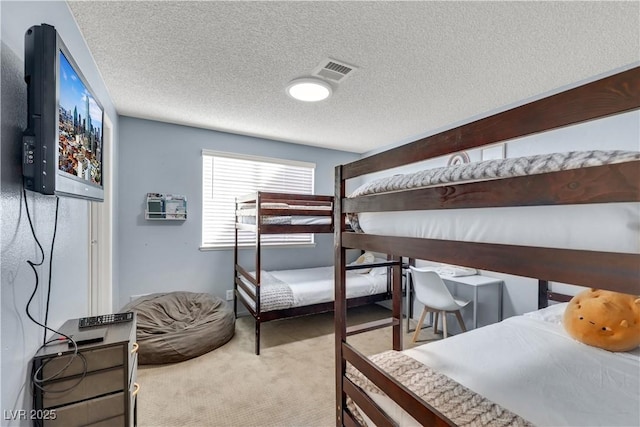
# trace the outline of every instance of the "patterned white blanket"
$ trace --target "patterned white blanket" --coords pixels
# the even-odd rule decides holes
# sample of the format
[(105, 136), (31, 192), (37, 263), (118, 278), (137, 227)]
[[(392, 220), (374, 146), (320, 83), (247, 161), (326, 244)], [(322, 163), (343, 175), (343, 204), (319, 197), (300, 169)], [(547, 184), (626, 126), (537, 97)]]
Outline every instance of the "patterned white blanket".
[(290, 287), (287, 283), (283, 282), (275, 277), (270, 273), (266, 271), (261, 271), (260, 298), (260, 312), (284, 309), (292, 307), (294, 303), (293, 293)]
[[(371, 357), (371, 361), (385, 371), (458, 426), (489, 426), (493, 427), (520, 426), (533, 426), (529, 422), (461, 385), (443, 374), (438, 373), (414, 359), (399, 352), (391, 350)], [(358, 386), (370, 394), (383, 394), (381, 390), (374, 385), (361, 373), (351, 366), (347, 368), (347, 377)], [(346, 405), (361, 425), (367, 425), (352, 400), (348, 399)]]
[[(640, 153), (619, 150), (597, 151), (579, 151), (538, 155), (515, 158), (492, 160), (431, 169), (409, 174), (400, 174), (375, 180), (365, 184), (354, 191), (349, 197), (354, 197), (447, 184), (522, 176), (618, 163), (636, 160), (640, 160)], [(348, 214), (352, 227), (357, 231), (362, 231), (358, 225), (357, 214)]]
[[(261, 223), (267, 225), (292, 225), (292, 216), (267, 216), (263, 215), (261, 218)], [(255, 216), (246, 216), (241, 218), (241, 222), (247, 224), (255, 224)]]
[[(240, 217), (239, 222), (247, 224), (255, 224), (256, 222), (255, 218), (256, 214), (255, 203), (240, 204), (240, 210), (246, 213), (246, 215)], [(290, 225), (292, 222), (292, 217), (287, 215), (278, 216), (262, 215), (261, 220), (262, 224), (277, 225)], [(262, 203), (261, 206), (264, 209), (290, 209), (289, 205), (285, 203)]]

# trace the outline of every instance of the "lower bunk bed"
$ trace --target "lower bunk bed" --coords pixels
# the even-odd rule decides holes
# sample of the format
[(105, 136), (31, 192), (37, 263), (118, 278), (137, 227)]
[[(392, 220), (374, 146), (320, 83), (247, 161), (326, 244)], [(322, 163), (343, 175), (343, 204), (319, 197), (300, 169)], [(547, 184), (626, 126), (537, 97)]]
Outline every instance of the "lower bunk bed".
[[(390, 351), (370, 357), (373, 363), (453, 423), (460, 426), (469, 425), (522, 426), (529, 425), (552, 426), (566, 425), (581, 426), (632, 426), (640, 423), (640, 348), (627, 352), (611, 352), (580, 343), (566, 333), (561, 322), (566, 303), (529, 313), (445, 339), (402, 351)], [(420, 426), (417, 421), (376, 387), (356, 368), (347, 369), (347, 380), (358, 387), (400, 426)], [(380, 425), (358, 410), (358, 405), (350, 398), (346, 404), (356, 419), (363, 425)]]
[[(236, 292), (237, 297), (234, 307), (237, 316), (237, 301), (239, 300), (255, 319), (255, 353), (260, 355), (260, 341), (261, 323), (281, 319), (333, 311), (334, 307), (334, 267), (330, 266), (310, 268), (272, 271), (261, 271), (257, 281), (255, 271), (247, 272), (237, 265)], [(370, 264), (371, 268), (359, 269), (347, 273), (346, 287), (347, 303), (349, 308), (384, 301), (392, 298), (385, 259), (378, 262)]]

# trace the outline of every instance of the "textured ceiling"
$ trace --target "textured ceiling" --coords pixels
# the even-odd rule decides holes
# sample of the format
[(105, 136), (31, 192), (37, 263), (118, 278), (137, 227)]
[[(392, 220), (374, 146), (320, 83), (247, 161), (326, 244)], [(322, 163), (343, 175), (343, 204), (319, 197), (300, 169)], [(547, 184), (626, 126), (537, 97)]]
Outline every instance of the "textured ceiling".
[[(423, 136), (441, 128), (559, 88), (640, 61), (640, 1), (559, 2), (319, 2), (110, 1), (68, 2), (89, 46), (119, 114), (360, 153)], [(329, 57), (355, 65), (358, 71), (335, 88), (332, 98), (318, 103), (301, 103), (286, 96), (285, 87), (294, 78), (309, 75), (322, 60)]]

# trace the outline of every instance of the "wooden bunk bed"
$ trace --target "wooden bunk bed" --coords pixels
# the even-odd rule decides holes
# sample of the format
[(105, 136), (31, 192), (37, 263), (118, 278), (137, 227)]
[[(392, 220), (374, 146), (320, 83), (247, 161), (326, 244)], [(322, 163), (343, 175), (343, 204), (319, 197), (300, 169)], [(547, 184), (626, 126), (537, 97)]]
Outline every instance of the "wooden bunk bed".
[[(345, 188), (347, 180), (367, 174), (465, 150), (471, 149), (634, 110), (640, 109), (640, 66), (521, 106), (336, 168), (336, 203), (334, 224), (343, 224), (347, 215), (373, 212), (462, 210), (479, 208), (548, 207), (553, 208), (574, 205), (590, 208), (600, 205), (633, 204), (640, 202), (640, 160), (524, 176), (443, 185), (347, 198)], [(395, 261), (405, 257), (443, 262), (538, 279), (540, 284), (540, 307), (546, 306), (546, 297), (555, 295), (545, 287), (551, 281), (612, 290), (636, 295), (640, 294), (640, 255), (637, 249), (638, 232), (627, 229), (634, 251), (565, 248), (561, 247), (456, 240), (452, 237), (418, 237), (354, 232), (339, 226), (335, 229), (335, 286), (336, 425), (357, 426), (363, 419), (346, 405), (354, 401), (359, 411), (379, 426), (394, 426), (400, 423), (362, 388), (354, 382), (354, 375), (363, 377), (421, 425), (457, 425), (432, 402), (425, 401), (407, 386), (347, 343), (347, 336), (373, 328), (372, 324), (347, 328), (344, 292), (346, 250), (355, 248), (394, 254)], [(393, 318), (374, 326), (393, 328), (392, 350), (402, 351), (401, 304), (400, 266), (393, 266)], [(441, 341), (456, 343), (475, 331)]]
[[(267, 272), (262, 269), (262, 236), (270, 234), (319, 233), (330, 233), (334, 232), (333, 219), (333, 196), (292, 194), (267, 192), (255, 192), (236, 199), (236, 225), (234, 255), (234, 311), (237, 317), (239, 300), (255, 319), (255, 354), (260, 355), (260, 335), (262, 323), (274, 320), (332, 311), (334, 307), (333, 298), (333, 267), (325, 267)], [(370, 304), (390, 299), (390, 280), (386, 274), (383, 276), (353, 276), (350, 281), (350, 288), (355, 296), (349, 299), (347, 303), (348, 307)], [(253, 232), (255, 236), (255, 271), (250, 271), (240, 265), (238, 235), (239, 230), (245, 230)], [(295, 301), (294, 295), (289, 288), (288, 284), (303, 285), (310, 282), (308, 289), (315, 294), (307, 299), (322, 302), (302, 303)], [(322, 298), (314, 287), (327, 287), (326, 292), (327, 298)], [(387, 266), (386, 263), (373, 263), (369, 267)]]

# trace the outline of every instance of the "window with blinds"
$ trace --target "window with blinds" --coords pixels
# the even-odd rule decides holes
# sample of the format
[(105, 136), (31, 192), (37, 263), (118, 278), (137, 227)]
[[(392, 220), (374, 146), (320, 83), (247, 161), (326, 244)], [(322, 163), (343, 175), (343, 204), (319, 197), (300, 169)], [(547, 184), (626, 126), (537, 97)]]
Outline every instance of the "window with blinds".
[[(315, 164), (311, 163), (203, 150), (203, 206), (202, 247), (226, 247), (235, 245), (235, 198), (257, 191), (303, 194), (313, 194)], [(314, 234), (280, 234), (262, 235), (262, 244), (272, 245), (285, 244), (309, 244), (314, 242)], [(238, 237), (239, 244), (246, 245), (255, 244), (255, 232), (240, 230)]]

